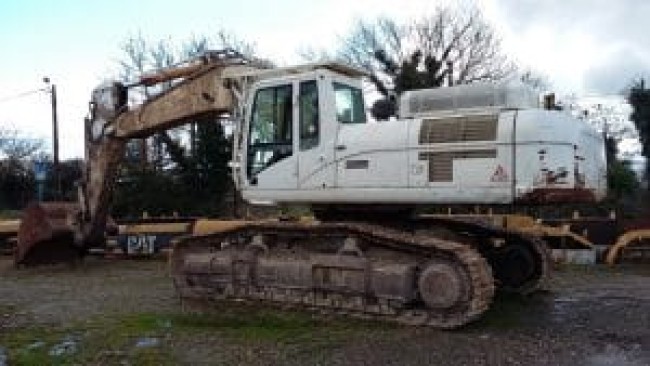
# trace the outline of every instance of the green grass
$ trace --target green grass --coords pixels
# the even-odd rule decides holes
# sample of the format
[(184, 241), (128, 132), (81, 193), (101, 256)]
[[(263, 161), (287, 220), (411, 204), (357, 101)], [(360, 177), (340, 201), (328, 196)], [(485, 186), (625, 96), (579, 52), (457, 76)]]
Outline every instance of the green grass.
[(57, 343), (59, 338), (63, 338), (64, 334), (59, 330), (54, 330), (37, 327), (22, 330), (7, 332), (5, 329), (6, 334), (0, 335), (0, 346), (4, 347), (9, 353), (9, 363), (13, 365), (34, 365), (57, 364), (66, 364), (69, 360), (65, 357), (59, 357), (51, 360), (47, 352), (49, 348), (48, 345)]
[(368, 330), (379, 331), (391, 325), (346, 318), (317, 316), (304, 312), (291, 312), (270, 308), (257, 308), (250, 306), (244, 306), (237, 309), (223, 309), (219, 313), (201, 314), (189, 314), (173, 315), (168, 319), (175, 328), (188, 331), (217, 330), (231, 339), (244, 341), (294, 343), (309, 342), (314, 340), (323, 341), (332, 341), (341, 340)]
[[(144, 365), (164, 365), (171, 364), (169, 354), (162, 345), (165, 337), (165, 328), (157, 322), (158, 316), (150, 314), (142, 314), (123, 317), (118, 319), (99, 318), (89, 322), (63, 327), (30, 327), (7, 331), (0, 335), (0, 345), (8, 350), (10, 365), (40, 365), (107, 364), (118, 364), (122, 361), (127, 360), (133, 364)], [(58, 356), (49, 355), (51, 349), (62, 342), (69, 339), (74, 339), (77, 349), (75, 353)], [(149, 336), (159, 338), (162, 344), (156, 347), (139, 349), (135, 347), (136, 339)], [(32, 346), (39, 343), (43, 344), (38, 347)]]
[[(85, 322), (62, 327), (30, 327), (5, 331), (0, 334), (0, 346), (8, 350), (10, 365), (29, 365), (118, 364), (124, 361), (139, 365), (174, 365), (173, 342), (178, 339), (192, 339), (193, 335), (212, 337), (218, 337), (221, 341), (237, 344), (299, 344), (301, 349), (313, 350), (336, 346), (369, 330), (381, 330), (384, 326), (362, 321), (352, 321), (348, 319), (315, 317), (307, 313), (243, 307), (235, 309), (224, 309), (220, 313), (202, 314), (163, 314), (143, 313), (116, 317), (102, 316)], [(68, 355), (52, 356), (48, 352), (67, 338), (76, 340), (77, 352)], [(154, 337), (160, 342), (157, 346), (146, 348), (136, 348), (135, 343), (143, 337)], [(41, 343), (39, 347), (32, 346)]]

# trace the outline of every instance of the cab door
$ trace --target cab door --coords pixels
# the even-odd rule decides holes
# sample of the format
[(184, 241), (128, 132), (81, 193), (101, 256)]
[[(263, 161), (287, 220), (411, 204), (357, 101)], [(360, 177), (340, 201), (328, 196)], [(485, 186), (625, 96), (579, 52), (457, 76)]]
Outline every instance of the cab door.
[(318, 79), (301, 81), (297, 84), (298, 92), (298, 147), (298, 188), (307, 190), (314, 189), (323, 189), (333, 187), (335, 171), (333, 143), (334, 130), (332, 124), (328, 125), (324, 123), (327, 119), (326, 110), (322, 96), (326, 78), (321, 75)]
[(294, 146), (294, 89), (293, 84), (287, 83), (260, 88), (256, 90), (249, 117), (246, 154), (246, 170), (247, 182), (250, 189), (259, 190), (272, 190), (297, 189), (297, 167), (298, 161)]

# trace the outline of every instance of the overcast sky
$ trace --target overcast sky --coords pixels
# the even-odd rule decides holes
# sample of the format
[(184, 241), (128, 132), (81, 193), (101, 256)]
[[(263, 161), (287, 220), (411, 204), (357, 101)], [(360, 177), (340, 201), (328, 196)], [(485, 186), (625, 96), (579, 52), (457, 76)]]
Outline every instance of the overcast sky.
[[(6, 0), (0, 3), (0, 44), (3, 56), (0, 60), (0, 128), (17, 128), (34, 137), (50, 139), (51, 130), (49, 96), (43, 91), (12, 99), (17, 94), (43, 87), (42, 76), (49, 76), (58, 87), (61, 148), (61, 157), (81, 156), (83, 152), (82, 123), (91, 90), (96, 84), (115, 74), (120, 45), (128, 36), (141, 32), (146, 38), (182, 40), (194, 35), (212, 35), (223, 29), (256, 44), (260, 54), (282, 64), (291, 64), (300, 61), (296, 51), (303, 47), (334, 48), (339, 36), (344, 35), (357, 18), (371, 19), (383, 15), (403, 20), (424, 16), (435, 9), (436, 0), (355, 0), (312, 0), (236, 1), (190, 0), (167, 2), (149, 0), (133, 1), (122, 0), (100, 1), (65, 0)], [(505, 50), (516, 62), (546, 75), (560, 93), (595, 94), (619, 93), (633, 77), (648, 75), (650, 68), (650, 28), (643, 17), (650, 14), (650, 1), (638, 0), (601, 1), (597, 0), (485, 0), (478, 3), (502, 37)]]
[(547, 74), (556, 86), (567, 92), (610, 94), (620, 92), (632, 78), (648, 74), (650, 70), (650, 24), (647, 19), (650, 14), (650, 0), (538, 0), (495, 0), (486, 3), (496, 25), (501, 29), (503, 38), (508, 48), (515, 52), (522, 63), (532, 65)]

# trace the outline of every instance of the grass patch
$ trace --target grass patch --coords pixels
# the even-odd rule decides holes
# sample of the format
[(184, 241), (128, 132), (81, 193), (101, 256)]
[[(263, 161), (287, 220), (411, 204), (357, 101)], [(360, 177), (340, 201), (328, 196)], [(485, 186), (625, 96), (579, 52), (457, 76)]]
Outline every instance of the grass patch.
[[(166, 349), (162, 346), (166, 336), (164, 327), (157, 323), (157, 316), (145, 314), (124, 317), (119, 319), (99, 318), (90, 322), (72, 325), (67, 327), (31, 327), (8, 331), (0, 336), (0, 345), (8, 351), (10, 365), (67, 365), (90, 364), (119, 364), (124, 361), (140, 365), (165, 365), (172, 364)], [(159, 346), (139, 349), (134, 346), (137, 340), (142, 337), (155, 337), (161, 341)], [(56, 354), (57, 349), (66, 349), (66, 343), (71, 347)]]
[(64, 334), (61, 329), (48, 329), (40, 327), (31, 327), (26, 329), (13, 330), (0, 336), (0, 346), (6, 349), (9, 355), (9, 364), (14, 365), (41, 365), (52, 364), (54, 365), (69, 364), (72, 360), (67, 357), (58, 357), (53, 359), (47, 354), (50, 344), (55, 344), (59, 338), (63, 338)]
[(224, 309), (218, 313), (200, 314), (184, 314), (174, 315), (169, 319), (175, 328), (185, 331), (199, 331), (203, 330), (218, 331), (231, 338), (249, 341), (266, 341), (294, 343), (313, 339), (317, 336), (324, 336), (330, 339), (343, 338), (372, 329), (378, 330), (382, 325), (364, 321), (338, 318), (327, 318), (310, 314), (305, 312), (290, 312), (281, 310), (244, 306), (237, 309)]
[(394, 329), (396, 325), (333, 316), (317, 315), (303, 311), (288, 311), (270, 308), (262, 308), (250, 305), (234, 308), (221, 308), (219, 313), (205, 314), (181, 314), (172, 316), (170, 320), (177, 334), (187, 339), (203, 339), (216, 337), (220, 339), (219, 348), (225, 343), (229, 349), (240, 350), (242, 346), (246, 349), (254, 349), (258, 347), (277, 349), (286, 357), (304, 357), (303, 355), (325, 354), (344, 345), (352, 339), (380, 334), (389, 329)]
[[(225, 308), (218, 313), (202, 314), (132, 314), (115, 318), (104, 316), (85, 322), (63, 327), (31, 327), (11, 330), (0, 334), (0, 345), (9, 353), (9, 365), (30, 365), (119, 364), (124, 362), (140, 365), (175, 365), (173, 345), (174, 340), (205, 336), (217, 338), (224, 342), (243, 345), (256, 344), (271, 344), (300, 345), (300, 349), (313, 350), (336, 346), (347, 340), (365, 333), (369, 330), (381, 330), (387, 326), (364, 321), (316, 316), (303, 312), (291, 312), (269, 309), (256, 309), (245, 306), (237, 309)], [(51, 351), (66, 341), (73, 341), (75, 351), (54, 357)], [(155, 344), (149, 347), (135, 347), (141, 339), (155, 340)]]

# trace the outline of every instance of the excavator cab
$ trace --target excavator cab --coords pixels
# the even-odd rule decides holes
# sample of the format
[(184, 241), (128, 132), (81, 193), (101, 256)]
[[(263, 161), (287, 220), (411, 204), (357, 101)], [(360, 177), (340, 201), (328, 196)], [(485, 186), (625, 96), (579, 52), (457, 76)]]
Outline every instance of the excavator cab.
[(276, 77), (262, 78), (251, 88), (247, 111), (242, 123), (241, 164), (245, 169), (234, 171), (234, 175), (240, 174), (244, 199), (259, 203), (307, 201), (307, 196), (326, 191), (336, 186), (337, 155), (346, 148), (337, 144), (342, 124), (361, 124), (367, 121), (363, 97), (361, 76), (365, 73), (352, 68), (340, 70), (323, 65), (314, 65), (293, 71), (285, 70)]

